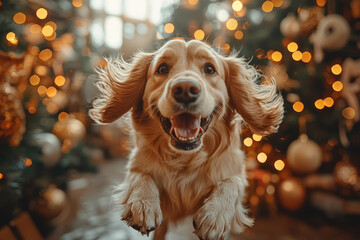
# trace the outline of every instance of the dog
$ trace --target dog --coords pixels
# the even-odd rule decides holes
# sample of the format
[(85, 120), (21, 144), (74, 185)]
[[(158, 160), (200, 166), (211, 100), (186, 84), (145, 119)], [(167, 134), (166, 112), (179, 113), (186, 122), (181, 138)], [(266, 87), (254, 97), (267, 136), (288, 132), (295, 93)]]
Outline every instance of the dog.
[(122, 220), (143, 234), (148, 234), (155, 229), (154, 240), (165, 239), (168, 223), (175, 223), (189, 215), (193, 218), (194, 233), (202, 240), (227, 239), (230, 233), (241, 233), (245, 226), (251, 226), (253, 222), (242, 202), (247, 184), (244, 160), (245, 156), (241, 148), (240, 130), (243, 122), (255, 133), (266, 135), (276, 132), (283, 118), (283, 99), (276, 89), (275, 81), (269, 78), (264, 82), (258, 82), (263, 76), (243, 59), (232, 56), (225, 57), (201, 41), (170, 40), (154, 53), (137, 52), (130, 63), (120, 59), (108, 59), (106, 68), (98, 70), (100, 79), (97, 85), (100, 92), (88, 114), (98, 123), (110, 123), (130, 111), (131, 119), (135, 133), (136, 145), (129, 158), (127, 175), (124, 183), (119, 186), (114, 195), (114, 203), (119, 207)]

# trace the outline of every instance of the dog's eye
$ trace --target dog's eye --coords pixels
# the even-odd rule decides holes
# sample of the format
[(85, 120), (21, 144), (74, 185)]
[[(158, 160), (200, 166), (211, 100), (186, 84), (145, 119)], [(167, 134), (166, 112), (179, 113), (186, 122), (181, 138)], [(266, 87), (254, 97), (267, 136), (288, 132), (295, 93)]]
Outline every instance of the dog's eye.
[(170, 69), (168, 65), (166, 63), (162, 63), (164, 64), (161, 64), (158, 68), (156, 72), (161, 75), (165, 75), (169, 73)]
[(206, 64), (203, 68), (203, 72), (208, 75), (213, 75), (217, 72), (216, 71), (213, 65), (209, 64)]

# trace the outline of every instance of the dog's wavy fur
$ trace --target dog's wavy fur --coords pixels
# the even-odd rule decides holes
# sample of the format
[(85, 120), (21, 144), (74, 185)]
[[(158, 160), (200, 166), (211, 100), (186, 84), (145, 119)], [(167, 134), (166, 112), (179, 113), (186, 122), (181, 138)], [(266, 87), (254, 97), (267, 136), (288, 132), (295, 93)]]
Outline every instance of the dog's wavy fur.
[[(154, 53), (138, 52), (129, 64), (122, 59), (108, 59), (106, 68), (98, 70), (100, 80), (97, 84), (100, 93), (88, 114), (98, 123), (110, 123), (130, 111), (137, 144), (130, 157), (127, 176), (125, 181), (114, 194), (115, 204), (120, 208), (122, 219), (130, 225), (144, 234), (156, 228), (154, 239), (164, 239), (168, 222), (175, 222), (189, 215), (193, 216), (195, 232), (201, 239), (226, 239), (230, 231), (237, 233), (242, 232), (245, 225), (252, 226), (252, 220), (247, 216), (247, 212), (242, 203), (247, 183), (244, 162), (244, 154), (241, 148), (240, 130), (242, 120), (256, 133), (264, 135), (276, 132), (283, 116), (283, 98), (277, 93), (274, 81), (270, 79), (260, 84), (261, 76), (255, 68), (247, 64), (245, 60), (234, 56), (224, 57), (202, 42), (194, 40), (187, 42), (179, 40), (171, 40)], [(157, 112), (167, 115), (172, 108), (169, 93), (169, 85), (173, 80), (183, 76), (192, 77), (199, 80), (206, 96), (198, 109), (216, 105), (215, 113), (208, 130), (202, 138), (202, 147), (192, 151), (181, 151), (173, 148), (169, 142), (170, 137), (163, 131)], [(214, 77), (204, 76), (200, 67), (203, 57), (214, 61), (217, 73)], [(158, 76), (155, 70), (161, 61), (168, 61), (172, 68), (168, 76)]]

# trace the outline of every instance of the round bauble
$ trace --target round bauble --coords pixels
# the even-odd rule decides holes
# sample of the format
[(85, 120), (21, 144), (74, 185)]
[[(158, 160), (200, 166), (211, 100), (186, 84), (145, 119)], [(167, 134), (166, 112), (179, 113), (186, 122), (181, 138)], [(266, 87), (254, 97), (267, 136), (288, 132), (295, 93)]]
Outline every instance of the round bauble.
[(61, 143), (59, 139), (54, 135), (50, 133), (38, 133), (33, 135), (32, 140), (32, 141), (34, 145), (40, 147), (42, 151), (42, 161), (44, 162), (45, 166), (50, 167), (54, 166), (59, 160), (61, 156)]
[(313, 172), (317, 170), (321, 166), (322, 162), (322, 152), (320, 146), (315, 142), (311, 140), (305, 135), (301, 135), (300, 137), (289, 145), (287, 152), (287, 157), (288, 165), (292, 171), (302, 174), (308, 174)]
[(66, 205), (67, 201), (67, 197), (64, 191), (60, 189), (55, 186), (50, 186), (43, 194), (41, 199), (38, 200), (36, 204), (36, 211), (43, 217), (48, 220), (51, 220), (58, 216), (63, 210)]
[(53, 129), (53, 133), (62, 141), (66, 139), (71, 141), (71, 143), (75, 145), (76, 143), (82, 139), (83, 139), (86, 134), (86, 130), (84, 124), (80, 121), (76, 119), (72, 118), (67, 118), (69, 119), (62, 120), (55, 123)]
[(303, 205), (305, 201), (306, 195), (306, 191), (301, 181), (295, 178), (290, 178), (281, 182), (278, 188), (278, 193), (279, 201), (282, 207), (288, 210), (293, 211), (299, 210)]
[(280, 30), (281, 32), (285, 37), (294, 38), (298, 36), (300, 31), (300, 24), (298, 20), (295, 15), (291, 14), (290, 14), (282, 20), (280, 24)]

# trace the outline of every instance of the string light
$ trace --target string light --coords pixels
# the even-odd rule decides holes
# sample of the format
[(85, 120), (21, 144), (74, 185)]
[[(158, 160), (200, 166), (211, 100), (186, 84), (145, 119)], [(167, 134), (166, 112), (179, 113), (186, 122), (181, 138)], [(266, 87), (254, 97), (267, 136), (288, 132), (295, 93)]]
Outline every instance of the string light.
[(343, 85), (342, 82), (338, 81), (336, 81), (332, 84), (332, 88), (336, 91), (338, 92), (342, 90), (343, 89)]
[(280, 158), (278, 161), (277, 159), (274, 163), (274, 166), (276, 170), (280, 171), (284, 169), (285, 165), (284, 160), (283, 162)]
[(173, 32), (174, 32), (175, 27), (174, 26), (172, 23), (167, 23), (166, 25), (165, 23), (164, 30), (165, 32), (169, 34)]
[(293, 51), (292, 58), (296, 61), (298, 61), (302, 59), (302, 53), (299, 51), (295, 51), (294, 53)]
[(276, 7), (281, 7), (282, 3), (283, 5), (283, 0), (272, 0), (272, 2), (275, 8)]
[(25, 167), (30, 167), (32, 164), (32, 160), (29, 158), (25, 158), (24, 163)]
[(30, 84), (34, 86), (38, 85), (40, 82), (40, 77), (34, 74), (35, 75), (32, 75), (29, 79)]
[(324, 7), (327, 1), (325, 0), (316, 0), (317, 5), (320, 7)]
[(40, 33), (42, 28), (41, 27), (39, 24), (35, 24), (31, 25), (30, 29), (29, 29), (31, 33), (35, 34)]
[(281, 52), (277, 51), (274, 51), (271, 55), (271, 59), (276, 62), (280, 62), (282, 60), (282, 56)]
[(232, 7), (234, 11), (240, 11), (243, 7), (242, 1), (241, 3), (239, 0), (237, 0), (232, 3)]
[(15, 14), (13, 18), (14, 22), (18, 24), (22, 24), (25, 23), (26, 19), (26, 15), (24, 13), (20, 12), (19, 12)]
[(47, 88), (44, 86), (42, 85), (38, 87), (37, 91), (40, 96), (43, 96), (46, 92)]
[(51, 98), (55, 96), (57, 93), (57, 89), (55, 87), (51, 86), (48, 88), (47, 87), (46, 94), (47, 96)]
[(36, 16), (40, 19), (44, 19), (46, 18), (48, 14), (47, 10), (43, 8), (39, 8), (36, 12)]
[(248, 138), (245, 138), (243, 142), (245, 146), (249, 147), (253, 144), (253, 140), (251, 138), (247, 137)]
[(296, 101), (293, 105), (293, 107), (294, 111), (298, 112), (302, 112), (304, 108), (304, 104), (302, 102), (298, 101)]
[(239, 30), (237, 31), (236, 31), (234, 35), (236, 39), (241, 40), (242, 39), (244, 34), (243, 33), (243, 32)]
[(316, 100), (314, 104), (316, 108), (321, 110), (322, 109), (326, 106), (325, 105), (324, 100), (320, 99)]
[(338, 75), (341, 74), (342, 70), (342, 69), (341, 65), (337, 64), (333, 65), (333, 67), (332, 65), (331, 70), (334, 75)]
[(14, 40), (15, 38), (16, 40), (16, 36), (14, 32), (10, 32), (6, 35), (6, 39), (10, 42)]
[(231, 18), (227, 20), (226, 23), (226, 28), (229, 30), (235, 30), (238, 26), (238, 24), (237, 20), (233, 19), (235, 18)]
[(194, 38), (198, 40), (203, 40), (205, 36), (205, 34), (203, 30), (199, 29), (195, 31), (194, 34)]
[(333, 98), (329, 97), (328, 97), (324, 99), (324, 103), (326, 107), (332, 107), (334, 103), (334, 102)]
[(260, 152), (257, 156), (257, 160), (261, 163), (265, 163), (267, 159), (267, 157), (266, 153), (262, 152)]
[(28, 111), (31, 115), (32, 114), (36, 113), (37, 110), (35, 106), (30, 105), (29, 107), (28, 105)]
[(188, 0), (189, 5), (190, 5), (194, 6), (198, 4), (198, 0)]
[(262, 136), (257, 134), (253, 134), (252, 137), (255, 141), (261, 141), (262, 137)]
[(39, 54), (39, 58), (43, 61), (47, 61), (51, 59), (52, 55), (52, 51), (49, 49), (46, 49), (42, 50)]
[(83, 1), (81, 0), (73, 0), (72, 3), (74, 7), (78, 8), (82, 6), (83, 6)]
[(58, 120), (60, 121), (64, 121), (68, 119), (69, 118), (69, 114), (65, 112), (61, 112), (58, 116)]
[(54, 30), (52, 26), (48, 25), (47, 25), (43, 27), (41, 33), (42, 31), (42, 34), (46, 37), (50, 37), (54, 32)]
[(273, 3), (274, 2), (269, 1), (265, 1), (262, 5), (262, 9), (264, 12), (268, 12), (267, 13), (272, 11), (274, 6)]
[(58, 86), (60, 87), (64, 85), (65, 83), (65, 77), (60, 75), (58, 76), (54, 79), (54, 83)]
[(305, 63), (311, 62), (310, 61), (312, 57), (310, 52), (306, 51), (304, 53), (303, 51), (302, 58), (301, 60)]
[(349, 120), (353, 119), (355, 116), (355, 111), (352, 107), (348, 107), (344, 109), (343, 109), (342, 113), (343, 117)]
[(287, 46), (288, 51), (291, 52), (296, 52), (294, 51), (298, 50), (298, 44), (294, 42), (290, 42)]

